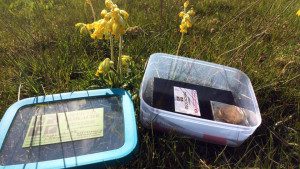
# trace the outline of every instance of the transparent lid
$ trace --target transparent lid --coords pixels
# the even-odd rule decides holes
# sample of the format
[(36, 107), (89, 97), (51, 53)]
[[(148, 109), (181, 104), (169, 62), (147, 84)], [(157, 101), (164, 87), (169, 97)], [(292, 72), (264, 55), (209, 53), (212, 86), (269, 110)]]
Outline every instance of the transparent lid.
[(125, 141), (124, 130), (124, 118), (122, 106), (122, 100), (121, 96), (98, 96), (96, 97), (90, 97), (82, 99), (68, 100), (38, 104), (34, 104), (22, 107), (18, 110), (11, 124), (0, 151), (0, 166), (31, 163), (36, 162), (67, 158), (107, 151), (117, 149), (123, 146)]

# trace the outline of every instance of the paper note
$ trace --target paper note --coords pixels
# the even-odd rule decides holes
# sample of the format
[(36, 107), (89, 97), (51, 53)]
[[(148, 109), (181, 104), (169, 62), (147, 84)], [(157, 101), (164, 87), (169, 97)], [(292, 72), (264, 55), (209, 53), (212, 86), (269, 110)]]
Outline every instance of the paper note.
[(195, 90), (178, 87), (174, 86), (174, 95), (175, 107), (175, 111), (181, 113), (188, 114), (196, 116), (201, 116), (200, 111), (198, 100), (197, 91)]
[(97, 108), (95, 109), (91, 109), (74, 111), (51, 114), (42, 115), (34, 116), (31, 119), (24, 142), (22, 147), (24, 148), (32, 146), (35, 146), (51, 144), (64, 142), (102, 137), (103, 135), (103, 108)]

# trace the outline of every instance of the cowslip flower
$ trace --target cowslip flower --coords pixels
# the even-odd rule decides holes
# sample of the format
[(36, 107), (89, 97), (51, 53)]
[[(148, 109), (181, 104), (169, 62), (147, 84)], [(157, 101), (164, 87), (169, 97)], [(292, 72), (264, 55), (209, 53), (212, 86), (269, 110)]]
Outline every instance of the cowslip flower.
[(108, 11), (104, 9), (103, 9), (100, 14), (100, 16), (104, 18), (108, 13)]
[(179, 26), (181, 34), (182, 33), (187, 33), (188, 28), (192, 27), (191, 17), (195, 15), (195, 13), (193, 9), (191, 9), (187, 11), (187, 8), (189, 4), (189, 1), (185, 1), (187, 2), (184, 2), (184, 10), (179, 13), (179, 17), (183, 19), (182, 20), (180, 26)]
[(90, 37), (93, 39), (104, 39), (102, 38), (108, 39), (109, 37), (111, 27), (107, 20), (105, 19), (101, 19), (99, 20), (89, 24), (79, 23), (78, 22), (75, 26), (80, 28), (80, 32), (81, 34), (86, 33), (90, 33)]
[(189, 4), (189, 1), (188, 0), (184, 2), (184, 8), (187, 8)]
[(112, 35), (118, 38), (126, 32), (126, 22), (129, 16), (129, 14), (124, 10), (119, 9), (117, 5), (115, 4), (110, 0), (105, 0), (105, 6), (110, 10), (108, 11), (105, 9), (100, 12), (101, 19), (92, 23), (88, 24), (80, 23), (78, 23), (74, 26), (80, 27), (80, 33), (89, 32), (92, 39), (101, 39), (106, 38), (104, 39), (109, 39), (109, 36)]
[(122, 65), (127, 66), (128, 66), (130, 62), (132, 59), (130, 56), (126, 55), (122, 55), (121, 58)]
[[(126, 23), (129, 17), (129, 15), (125, 10), (119, 9), (117, 5), (112, 2), (112, 0), (105, 0), (106, 9), (101, 10), (100, 15), (101, 19), (92, 23), (84, 24), (86, 23), (77, 23), (75, 26), (80, 28), (80, 33), (88, 32), (91, 38), (96, 40), (97, 39), (110, 39), (111, 59), (107, 58), (100, 63), (98, 69), (95, 74), (97, 77), (101, 74), (107, 74), (113, 68), (114, 70), (114, 60), (115, 62), (113, 47), (113, 37), (119, 40), (119, 53), (117, 69), (119, 74), (122, 76), (122, 65), (128, 66), (131, 60), (131, 57), (126, 55), (122, 55), (122, 35), (126, 33), (126, 29), (127, 23)], [(89, 1), (91, 0), (86, 0)]]
[(105, 6), (110, 9), (114, 8), (116, 5), (110, 0), (105, 0)]
[[(109, 15), (111, 23), (111, 34), (115, 36), (117, 38), (124, 34), (125, 34), (126, 30), (126, 21), (130, 15), (124, 10), (119, 9), (117, 5), (115, 4), (110, 0), (105, 0), (105, 4), (108, 9), (110, 9), (110, 13), (109, 11), (106, 15)], [(103, 14), (105, 13), (104, 11)]]
[(298, 16), (300, 16), (300, 9), (299, 9), (296, 14)]
[(94, 32), (90, 35), (92, 39), (103, 39), (104, 36), (105, 39), (109, 39), (110, 32), (111, 26), (109, 23), (109, 20), (105, 19), (100, 19), (100, 20), (95, 22), (91, 24), (87, 24), (87, 29), (90, 30), (92, 29), (93, 31)]
[(113, 65), (114, 64), (113, 61), (112, 61), (108, 58), (107, 58), (103, 60), (99, 65), (97, 70), (95, 74), (95, 76), (99, 77), (101, 75), (99, 74), (104, 74), (104, 75), (108, 73), (111, 69), (111, 68)]
[(80, 29), (80, 34), (88, 33), (89, 32), (87, 28), (86, 29), (86, 24), (82, 23), (78, 23), (74, 26), (77, 27)]

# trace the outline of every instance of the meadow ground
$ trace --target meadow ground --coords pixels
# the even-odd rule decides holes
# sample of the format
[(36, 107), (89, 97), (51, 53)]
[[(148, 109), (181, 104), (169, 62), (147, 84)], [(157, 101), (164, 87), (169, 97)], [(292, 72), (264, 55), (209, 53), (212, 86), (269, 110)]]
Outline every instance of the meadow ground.
[[(252, 136), (238, 148), (233, 148), (215, 145), (177, 136), (172, 134), (157, 133), (146, 129), (138, 122), (139, 148), (130, 163), (116, 168), (229, 168), (255, 167), (262, 168), (295, 168), (299, 167), (300, 151), (299, 143), (300, 139), (300, 85), (300, 17), (296, 17), (296, 12), (300, 7), (300, 0), (247, 0), (194, 0), (190, 2), (194, 7), (196, 14), (193, 27), (185, 37), (180, 55), (231, 66), (244, 71), (251, 79), (258, 101), (262, 116), (262, 124)], [(106, 83), (102, 80), (94, 80), (94, 75), (100, 61), (109, 56), (108, 42), (94, 42), (87, 36), (82, 36), (74, 26), (78, 22), (92, 22), (92, 15), (89, 7), (84, 4), (84, 0), (50, 0), (44, 1), (24, 0), (0, 0), (0, 119), (8, 107), (18, 99), (18, 86), (22, 83), (20, 97), (25, 98), (39, 95), (114, 86)], [(138, 26), (142, 29), (124, 36), (125, 44), (124, 52), (134, 58), (135, 64), (132, 70), (132, 77), (122, 86), (131, 91), (133, 95), (137, 95), (143, 72), (145, 63), (150, 54), (160, 52), (175, 54), (180, 37), (178, 26), (180, 22), (178, 15), (182, 5), (181, 1), (175, 0), (151, 0), (147, 1), (129, 0), (118, 0), (114, 1), (129, 13), (129, 26)], [(102, 0), (93, 0), (95, 11), (99, 12), (104, 6)], [(139, 99), (134, 97), (137, 120), (139, 115)]]

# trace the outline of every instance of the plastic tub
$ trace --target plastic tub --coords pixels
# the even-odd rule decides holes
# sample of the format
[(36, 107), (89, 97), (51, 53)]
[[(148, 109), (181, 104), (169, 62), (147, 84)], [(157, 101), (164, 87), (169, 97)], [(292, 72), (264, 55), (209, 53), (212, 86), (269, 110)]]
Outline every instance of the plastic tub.
[(28, 169), (32, 168), (37, 169), (45, 169), (83, 167), (97, 167), (106, 165), (109, 162), (117, 163), (121, 159), (127, 158), (131, 155), (137, 144), (137, 132), (134, 109), (130, 94), (121, 89), (100, 89), (98, 90), (91, 90), (57, 94), (29, 98), (18, 101), (7, 110), (2, 119), (0, 125), (0, 169), (20, 169)]
[[(183, 57), (160, 53), (157, 53), (150, 56), (141, 86), (140, 95), (140, 118), (144, 127), (157, 129), (165, 131), (174, 131), (198, 139), (208, 142), (236, 147), (241, 144), (252, 134), (261, 123), (261, 116), (255, 95), (250, 81), (246, 74), (239, 70), (221, 65)], [(173, 88), (159, 89), (162, 87), (156, 85), (164, 86), (164, 82), (157, 83), (160, 80), (170, 81), (173, 83), (183, 84), (192, 88), (195, 86), (200, 86), (202, 91), (211, 90), (216, 90), (229, 93), (228, 92), (232, 93), (233, 99), (235, 106), (247, 111), (247, 126), (227, 123), (210, 119), (201, 118), (196, 115), (185, 113), (177, 113), (181, 110), (176, 110), (176, 106), (173, 105), (176, 99), (162, 98), (162, 100), (174, 107), (169, 109), (165, 104), (159, 105), (164, 108), (157, 107), (157, 99), (161, 99), (154, 94), (154, 89), (161, 92), (173, 90)], [(210, 103), (212, 112), (216, 103), (212, 97)], [(203, 107), (200, 106), (200, 112), (197, 112), (197, 105), (194, 112), (201, 114), (205, 114)], [(175, 93), (176, 84), (174, 85), (174, 97)], [(207, 96), (202, 94), (201, 98)], [(196, 90), (184, 89), (192, 91)], [(196, 105), (199, 102), (195, 101)], [(171, 100), (169, 102), (164, 100)]]

